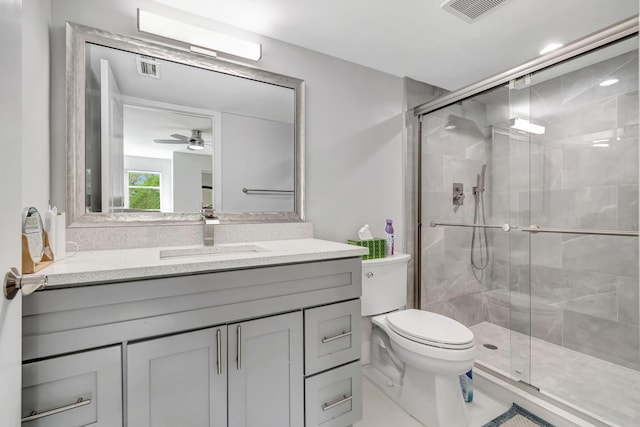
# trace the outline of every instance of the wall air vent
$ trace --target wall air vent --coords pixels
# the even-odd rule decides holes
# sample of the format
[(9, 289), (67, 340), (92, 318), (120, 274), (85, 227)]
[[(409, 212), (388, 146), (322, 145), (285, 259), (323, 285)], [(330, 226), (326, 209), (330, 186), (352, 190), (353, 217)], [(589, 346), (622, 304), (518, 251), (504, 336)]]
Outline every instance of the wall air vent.
[(489, 11), (506, 2), (508, 0), (445, 0), (440, 7), (445, 10), (466, 21), (472, 23)]
[(159, 79), (160, 77), (159, 64), (156, 58), (140, 55), (136, 55), (136, 62), (138, 75)]

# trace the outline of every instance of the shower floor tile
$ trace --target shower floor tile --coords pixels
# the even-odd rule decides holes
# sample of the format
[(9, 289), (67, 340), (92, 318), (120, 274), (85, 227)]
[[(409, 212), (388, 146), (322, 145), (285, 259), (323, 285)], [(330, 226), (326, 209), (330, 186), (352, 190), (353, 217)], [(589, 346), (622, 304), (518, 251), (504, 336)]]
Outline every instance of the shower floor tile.
[[(540, 388), (542, 392), (553, 396), (571, 405), (576, 406), (612, 424), (621, 426), (640, 425), (640, 372), (577, 352), (548, 342), (521, 334), (488, 322), (483, 322), (470, 327), (476, 338), (478, 353), (478, 361), (491, 368), (513, 378), (518, 378), (517, 370), (522, 372), (522, 379), (527, 380), (530, 371), (530, 383)], [(492, 344), (498, 347), (495, 351), (487, 348), (483, 344)], [(510, 356), (512, 352), (517, 356), (512, 363)]]

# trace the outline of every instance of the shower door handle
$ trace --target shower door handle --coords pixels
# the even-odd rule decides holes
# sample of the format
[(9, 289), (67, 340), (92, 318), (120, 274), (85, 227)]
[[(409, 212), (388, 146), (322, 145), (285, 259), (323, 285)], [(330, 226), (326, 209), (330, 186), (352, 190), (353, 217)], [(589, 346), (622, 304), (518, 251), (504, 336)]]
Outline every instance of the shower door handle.
[(574, 229), (547, 228), (544, 228), (537, 225), (531, 225), (522, 229), (523, 232), (528, 232), (533, 234), (540, 233), (572, 234), (587, 235), (619, 236), (626, 237), (638, 237), (638, 231), (605, 230)]
[(445, 226), (463, 227), (474, 228), (481, 228), (500, 229), (506, 232), (517, 229), (517, 226), (514, 226), (507, 223), (502, 224), (498, 225), (472, 224), (458, 223), (453, 223), (430, 221), (430, 227)]

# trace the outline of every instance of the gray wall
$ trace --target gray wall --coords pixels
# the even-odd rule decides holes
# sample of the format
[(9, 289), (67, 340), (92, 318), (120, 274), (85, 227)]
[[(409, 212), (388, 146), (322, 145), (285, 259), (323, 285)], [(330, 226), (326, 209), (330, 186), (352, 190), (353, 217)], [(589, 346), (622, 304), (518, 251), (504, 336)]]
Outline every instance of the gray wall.
[(116, 0), (107, 2), (94, 0), (56, 0), (52, 7), (52, 197), (58, 205), (63, 205), (65, 196), (65, 160), (64, 21), (68, 20), (118, 33), (137, 36), (135, 12), (138, 7), (161, 13), (169, 13), (176, 18), (263, 43), (264, 54), (258, 66), (267, 70), (300, 78), (306, 80), (306, 158), (307, 220), (314, 223), (316, 237), (340, 241), (355, 237), (358, 228), (366, 223), (370, 224), (375, 235), (384, 236), (384, 218), (394, 219), (399, 248), (403, 248), (402, 187), (402, 114), (403, 94), (402, 79), (397, 77), (272, 39), (239, 30), (157, 4), (149, 0)]

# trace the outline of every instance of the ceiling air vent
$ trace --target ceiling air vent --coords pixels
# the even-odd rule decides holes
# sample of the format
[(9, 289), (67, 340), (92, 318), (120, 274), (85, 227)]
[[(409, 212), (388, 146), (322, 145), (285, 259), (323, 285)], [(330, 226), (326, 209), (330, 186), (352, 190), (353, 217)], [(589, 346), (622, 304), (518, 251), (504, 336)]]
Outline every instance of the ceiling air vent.
[(445, 10), (468, 22), (474, 22), (483, 15), (508, 0), (445, 0), (440, 7)]
[(139, 55), (136, 57), (137, 71), (139, 75), (144, 76), (160, 79), (159, 64), (155, 58), (147, 56)]

